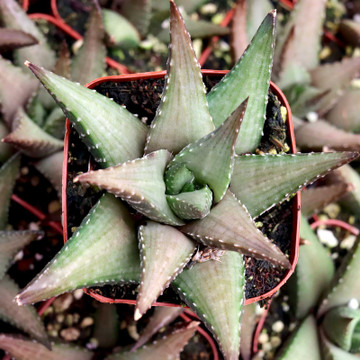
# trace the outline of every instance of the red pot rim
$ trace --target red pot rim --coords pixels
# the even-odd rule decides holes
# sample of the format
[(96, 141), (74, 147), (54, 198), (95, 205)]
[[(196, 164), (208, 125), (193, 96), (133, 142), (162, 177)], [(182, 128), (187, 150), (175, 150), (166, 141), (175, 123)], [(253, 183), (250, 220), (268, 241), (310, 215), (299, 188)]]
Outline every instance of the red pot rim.
[[(299, 251), (300, 215), (301, 202), (300, 197), (300, 192), (297, 192), (293, 200), (293, 228), (291, 236), (292, 238), (290, 252), (290, 257), (291, 269), (287, 270), (283, 278), (276, 287), (264, 294), (253, 298), (246, 299), (245, 305), (262, 300), (271, 296), (279, 290), (287, 281), (294, 271), (297, 263)], [(68, 152), (70, 128), (70, 122), (67, 118), (66, 125), (66, 130), (64, 142), (64, 158), (62, 178), (62, 217), (64, 242), (68, 240), (67, 223), (67, 199), (66, 195), (67, 173)], [(164, 77), (167, 71), (160, 71), (158, 72), (151, 72), (102, 77), (94, 80), (87, 84), (86, 87), (93, 88), (102, 83), (107, 82), (120, 82), (151, 78), (156, 79)], [(287, 123), (291, 141), (290, 147), (292, 153), (296, 153), (296, 148), (291, 109), (285, 96), (279, 88), (274, 83), (270, 82), (270, 87), (287, 110)], [(114, 299), (105, 297), (94, 292), (88, 289), (83, 289), (85, 293), (99, 301), (105, 303), (115, 303), (136, 304), (136, 300), (120, 299)], [(225, 75), (229, 70), (202, 70), (202, 75)], [(168, 303), (156, 302), (152, 306), (171, 306), (178, 307), (182, 305)]]

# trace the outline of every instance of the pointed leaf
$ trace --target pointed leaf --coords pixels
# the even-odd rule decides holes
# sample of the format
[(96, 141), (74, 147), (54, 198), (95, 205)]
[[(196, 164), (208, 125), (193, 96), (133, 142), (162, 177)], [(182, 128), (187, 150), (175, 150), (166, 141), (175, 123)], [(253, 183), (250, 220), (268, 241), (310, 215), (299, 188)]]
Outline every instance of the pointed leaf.
[(229, 190), (222, 201), (212, 208), (209, 215), (203, 219), (192, 222), (179, 229), (184, 232), (196, 240), (206, 245), (234, 251), (239, 251), (244, 254), (252, 256), (258, 259), (263, 259), (277, 265), (281, 265), (290, 269), (290, 264), (286, 256), (267, 238), (258, 230), (246, 209), (235, 197)]
[[(137, 302), (135, 310), (135, 320), (137, 320), (150, 308), (152, 304), (177, 275), (181, 272), (190, 259), (195, 249), (195, 244), (178, 230), (169, 226), (159, 224), (150, 221), (144, 226), (140, 226), (139, 231), (139, 245), (140, 251), (142, 272), (139, 292), (137, 298)], [(162, 251), (166, 248), (166, 252)]]
[(39, 231), (0, 231), (0, 280), (7, 270), (11, 262), (14, 257), (21, 249), (34, 240), (39, 238), (43, 236), (43, 233)]
[(352, 299), (360, 299), (360, 284), (358, 280), (358, 276), (360, 272), (360, 238), (359, 238), (352, 249), (343, 261), (334, 278), (327, 290), (319, 309), (319, 316), (320, 316), (330, 309), (334, 307), (347, 304)]
[(237, 0), (235, 5), (233, 18), (231, 25), (231, 42), (230, 42), (233, 59), (234, 62), (237, 62), (246, 49), (249, 44), (249, 39), (246, 31), (247, 21), (247, 13), (248, 5), (246, 0)]
[(127, 1), (122, 4), (122, 13), (124, 14), (125, 18), (129, 20), (136, 28), (139, 32), (141, 36), (147, 35), (151, 16), (151, 0), (134, 0), (132, 1)]
[(290, 302), (296, 318), (301, 319), (308, 315), (311, 310), (316, 307), (319, 300), (329, 285), (333, 277), (335, 269), (333, 262), (328, 251), (323, 246), (312, 229), (304, 216), (301, 217), (300, 237), (308, 243), (299, 247), (299, 259), (294, 273), (291, 277), (288, 282), (290, 297)]
[(119, 319), (117, 312), (117, 308), (115, 304), (99, 303), (95, 315), (94, 329), (92, 337), (96, 339), (98, 343), (100, 348), (111, 348), (115, 347), (119, 339), (120, 328), (120, 324)]
[(318, 212), (324, 208), (329, 204), (333, 202), (337, 202), (341, 198), (347, 193), (352, 190), (352, 184), (341, 183), (325, 186), (321, 186), (309, 188), (302, 191), (301, 196), (301, 210), (304, 216), (308, 217)]
[(185, 148), (170, 162), (169, 167), (175, 164), (185, 164), (187, 168), (193, 172), (197, 181), (201, 183), (209, 185), (214, 194), (214, 201), (219, 202), (223, 197), (230, 183), (233, 168), (235, 149), (235, 144), (244, 115), (248, 101), (246, 99), (229, 117), (225, 122), (211, 133), (198, 140), (194, 143), (190, 144)]
[(105, 194), (98, 202), (83, 221), (72, 237), (55, 257), (27, 287), (16, 297), (16, 301), (21, 305), (37, 302), (79, 288), (110, 283), (129, 282), (137, 282), (139, 278), (139, 258), (134, 223), (124, 205), (110, 194)]
[(338, 153), (332, 153), (287, 154), (279, 155), (254, 155), (235, 157), (234, 171), (231, 182), (231, 190), (238, 199), (242, 201), (252, 216), (256, 217), (277, 203), (292, 195), (305, 186), (332, 170), (357, 158), (357, 153), (346, 152)]
[(37, 39), (33, 36), (23, 31), (19, 30), (3, 28), (0, 28), (0, 51), (7, 51), (22, 47), (27, 46), (33, 45), (38, 43)]
[[(102, 9), (102, 13), (104, 24), (105, 29), (111, 40), (116, 46), (122, 49), (128, 49), (135, 48), (139, 45), (140, 41), (140, 37), (138, 32), (136, 28), (124, 17), (114, 11), (107, 9)], [(132, 1), (127, 3), (134, 3)]]
[(8, 214), (10, 202), (11, 197), (15, 183), (15, 181), (18, 175), (20, 166), (20, 155), (15, 153), (0, 169), (0, 230), (4, 230), (8, 222)]
[(162, 328), (169, 324), (179, 316), (182, 311), (183, 313), (183, 308), (179, 307), (156, 307), (153, 314), (144, 330), (141, 333), (139, 338), (136, 343), (132, 348), (131, 351), (133, 351), (137, 349), (146, 343), (156, 333)]
[(167, 200), (170, 207), (177, 216), (182, 219), (187, 220), (199, 219), (203, 218), (209, 214), (211, 208), (213, 196), (211, 190), (206, 185), (204, 188), (190, 192), (183, 192), (179, 194), (175, 195), (167, 195)]
[(70, 54), (69, 49), (65, 40), (62, 44), (60, 52), (56, 63), (54, 69), (54, 73), (60, 76), (62, 76), (68, 79), (70, 79), (71, 68), (70, 67)]
[(320, 346), (317, 334), (317, 329), (315, 320), (312, 315), (311, 315), (306, 318), (298, 328), (290, 337), (281, 349), (279, 354), (276, 359), (279, 360), (301, 360), (305, 359), (309, 357), (309, 349), (311, 352), (311, 360), (321, 360), (320, 350)]
[(46, 177), (54, 187), (57, 192), (59, 200), (61, 198), (62, 184), (62, 175), (63, 167), (64, 155), (62, 151), (60, 151), (38, 161), (34, 163), (36, 169)]
[(239, 358), (241, 317), (245, 297), (244, 288), (245, 281), (244, 272), (244, 263), (241, 254), (232, 251), (228, 251), (222, 256), (220, 261), (209, 260), (208, 262), (197, 263), (190, 269), (186, 269), (174, 280), (173, 284), (175, 288), (186, 303), (199, 317), (213, 334), (217, 340), (224, 356), (226, 360), (234, 360)]
[(276, 11), (274, 10), (266, 16), (249, 46), (233, 69), (213, 88), (207, 96), (209, 107), (215, 126), (217, 127), (226, 120), (231, 113), (249, 96), (249, 100), (239, 136), (237, 141), (236, 152), (239, 153), (254, 151), (259, 144), (262, 134), (265, 118), (268, 95), (269, 84), (271, 73), (275, 33)]
[(0, 17), (6, 28), (21, 30), (35, 37), (39, 42), (39, 44), (16, 50), (15, 56), (17, 63), (17, 65), (24, 66), (24, 61), (29, 60), (47, 68), (52, 69), (55, 63), (55, 52), (48, 46), (46, 38), (43, 33), (39, 30), (35, 24), (27, 15), (18, 3), (14, 0), (4, 0), (0, 2)]
[(184, 327), (180, 329), (175, 331), (169, 335), (153, 343), (143, 347), (133, 352), (128, 351), (126, 352), (116, 353), (106, 357), (106, 360), (147, 360), (160, 359), (175, 360), (179, 359), (179, 355), (189, 340), (194, 334), (199, 323), (200, 322), (191, 322)]
[(19, 308), (13, 300), (20, 289), (12, 279), (6, 275), (0, 281), (0, 289), (1, 293), (0, 302), (0, 318), (4, 321), (8, 322), (29, 334), (34, 339), (35, 339), (50, 349), (50, 344), (44, 326), (39, 317), (34, 307), (30, 306)]
[[(36, 96), (32, 98), (30, 103), (27, 107), (27, 113), (28, 115), (34, 123), (41, 127), (43, 127), (44, 119), (46, 115), (46, 110), (42, 104), (39, 100), (39, 96)], [(15, 124), (13, 120), (12, 125)], [(49, 98), (53, 101), (51, 97)], [(15, 115), (16, 117), (16, 112)]]
[(13, 149), (12, 146), (1, 141), (9, 132), (8, 129), (2, 121), (0, 119), (0, 163), (4, 163), (5, 162), (10, 158), (13, 153)]
[(12, 121), (15, 114), (19, 107), (25, 107), (31, 97), (38, 87), (37, 81), (26, 74), (18, 67), (14, 66), (11, 62), (0, 57), (0, 83), (1, 81), (0, 93), (1, 111), (3, 115), (3, 119), (10, 130)]
[(165, 191), (165, 184), (163, 178), (164, 171), (167, 164), (171, 158), (171, 154), (166, 150), (159, 150), (141, 158), (124, 163), (117, 166), (108, 168), (104, 170), (93, 171), (80, 175), (73, 180), (76, 181), (85, 182), (103, 188), (126, 201), (135, 209), (144, 215), (153, 220), (176, 226), (183, 225), (183, 222), (174, 215), (166, 200)]
[(257, 303), (252, 303), (245, 306), (242, 318), (241, 334), (241, 338), (240, 345), (241, 356), (243, 360), (251, 360), (252, 351), (253, 345), (254, 331), (256, 327), (257, 322), (256, 320), (257, 316), (256, 311)]
[(249, 39), (251, 39), (255, 34), (262, 21), (266, 16), (274, 7), (270, 0), (252, 0), (247, 2), (247, 14), (246, 31)]
[(297, 145), (302, 149), (320, 151), (326, 148), (339, 151), (348, 150), (360, 151), (360, 135), (351, 134), (328, 123), (322, 120), (318, 120), (314, 122), (308, 123), (303, 126), (298, 128), (295, 133)]
[(62, 149), (63, 147), (63, 142), (55, 138), (48, 134), (32, 121), (27, 115), (21, 107), (16, 114), (12, 126), (12, 132), (3, 139), (4, 142), (12, 144), (27, 156), (37, 158), (49, 155)]
[(77, 360), (91, 360), (94, 354), (86, 349), (73, 346), (74, 345), (58, 344), (52, 344), (52, 351), (49, 350), (39, 343), (26, 339), (5, 334), (0, 334), (0, 348), (8, 352), (18, 360), (26, 360), (30, 359), (35, 360), (62, 360), (66, 359)]
[[(171, 42), (169, 48), (170, 54), (168, 62), (168, 73), (166, 83), (155, 118), (152, 123), (147, 140), (145, 151), (148, 153), (155, 150), (162, 149), (166, 149), (172, 152), (177, 153), (187, 145), (201, 138), (211, 132), (214, 128), (208, 108), (206, 100), (206, 91), (203, 83), (199, 65), (196, 59), (194, 51), (192, 47), (190, 37), (186, 29), (179, 11), (173, 1), (170, 1), (171, 13), (170, 20)], [(187, 83), (187, 87), (182, 85)]]
[(336, 104), (330, 111), (326, 116), (326, 120), (338, 127), (345, 130), (352, 132), (360, 132), (360, 119), (359, 115), (360, 111), (360, 88), (351, 88), (346, 91), (343, 96), (341, 96)]
[(329, 311), (325, 316), (322, 326), (325, 333), (328, 339), (341, 348), (346, 351), (350, 351), (352, 343), (352, 337), (355, 331), (356, 326), (359, 324), (360, 318), (360, 310), (347, 307), (339, 307)]
[(108, 98), (65, 79), (28, 62), (27, 65), (33, 72), (57, 101), (66, 115), (72, 122), (97, 162), (98, 162), (104, 167), (112, 166), (124, 161), (138, 157), (142, 155), (146, 136), (147, 128), (143, 123), (128, 111), (117, 104)]
[(166, 188), (166, 193), (169, 194), (174, 195), (178, 194), (182, 191), (183, 187), (194, 182), (195, 178), (193, 172), (188, 169), (185, 164), (180, 163), (169, 167), (166, 172), (165, 180)]
[(105, 32), (100, 9), (96, 6), (94, 6), (87, 23), (87, 30), (84, 36), (83, 44), (72, 60), (71, 67), (71, 79), (84, 85), (94, 79), (104, 75), (106, 66), (105, 62), (106, 50), (104, 43)]
[(339, 27), (339, 31), (342, 36), (346, 41), (352, 45), (357, 47), (360, 46), (360, 26), (359, 22), (349, 19), (343, 19), (340, 23)]

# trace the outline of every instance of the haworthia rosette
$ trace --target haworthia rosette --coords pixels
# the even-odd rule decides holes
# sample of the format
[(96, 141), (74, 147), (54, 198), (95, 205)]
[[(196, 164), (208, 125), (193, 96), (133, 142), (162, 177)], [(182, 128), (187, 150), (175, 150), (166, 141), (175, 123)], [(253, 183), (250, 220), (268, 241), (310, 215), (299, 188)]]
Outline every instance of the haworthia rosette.
[(28, 17), (26, 13), (15, 0), (2, 0), (0, 3), (0, 17), (6, 28), (16, 29), (21, 30), (35, 37), (39, 42), (38, 44), (16, 50), (15, 55), (15, 59), (18, 66), (23, 66), (25, 60), (29, 60), (47, 68), (52, 69), (55, 63), (55, 52), (50, 48), (44, 35), (37, 27), (33, 21)]
[(181, 352), (190, 339), (194, 334), (199, 323), (194, 321), (171, 333), (171, 334), (151, 343), (153, 344), (146, 345), (134, 351), (130, 351), (115, 353), (106, 357), (105, 360), (150, 360), (157, 359), (178, 360)]
[(193, 172), (195, 176), (195, 180), (202, 184), (207, 184), (214, 193), (214, 199), (215, 203), (220, 201), (225, 194), (230, 182), (233, 169), (235, 150), (235, 145), (238, 135), (241, 123), (244, 117), (245, 111), (247, 107), (248, 98), (229, 116), (229, 118), (216, 129), (202, 138), (190, 144), (180, 151), (169, 164), (169, 168), (174, 165), (179, 164), (185, 164), (188, 169)]
[(0, 169), (0, 230), (4, 230), (8, 222), (8, 214), (10, 202), (11, 197), (15, 183), (15, 181), (18, 175), (20, 167), (20, 154), (15, 154), (5, 163), (4, 163)]
[(173, 1), (170, 1), (171, 14), (170, 17), (170, 26), (171, 42), (169, 48), (170, 54), (168, 62), (168, 72), (165, 86), (155, 118), (152, 123), (148, 136), (145, 151), (147, 153), (160, 149), (166, 149), (173, 153), (177, 153), (187, 145), (199, 139), (214, 130), (214, 126), (208, 108), (206, 98), (206, 91), (202, 79), (201, 71), (193, 50), (190, 37), (186, 29), (180, 13)]
[[(177, 275), (181, 272), (190, 259), (195, 250), (195, 245), (193, 241), (188, 238), (178, 230), (170, 226), (164, 225), (149, 221), (144, 225), (140, 226), (139, 231), (139, 244), (142, 270), (140, 284), (139, 293), (137, 297), (137, 301), (134, 318), (137, 320), (150, 308), (152, 304)], [(166, 248), (166, 252), (162, 251)]]
[(234, 360), (239, 358), (240, 344), (241, 317), (243, 308), (245, 295), (244, 288), (245, 281), (244, 272), (244, 264), (241, 254), (232, 251), (228, 251), (221, 257), (220, 261), (211, 260), (201, 263), (197, 263), (190, 269), (185, 269), (173, 282), (174, 287), (186, 303), (197, 315), (202, 320), (218, 341), (219, 345), (226, 360)]
[(138, 282), (140, 273), (139, 259), (135, 229), (133, 221), (125, 206), (118, 199), (107, 193), (98, 201), (73, 235), (50, 263), (26, 287), (16, 298), (19, 305), (23, 305), (36, 302), (79, 288), (110, 283), (129, 282)]
[(43, 236), (43, 233), (40, 231), (0, 231), (0, 280), (5, 273), (14, 257), (21, 249), (34, 240), (39, 238)]
[(358, 153), (352, 152), (332, 153), (287, 154), (279, 155), (254, 155), (235, 157), (234, 171), (231, 182), (230, 189), (236, 196), (246, 207), (252, 216), (256, 217), (277, 203), (287, 198), (295, 193), (321, 176), (325, 175), (330, 171), (355, 159), (358, 157)]
[(20, 30), (4, 28), (0, 28), (0, 49), (2, 52), (16, 49), (21, 47), (33, 45), (38, 43), (37, 39), (32, 35)]
[(30, 306), (19, 308), (13, 300), (16, 295), (20, 290), (18, 286), (9, 276), (5, 275), (0, 281), (0, 289), (1, 293), (0, 302), (0, 318), (4, 321), (8, 322), (13, 325), (29, 334), (34, 339), (38, 341), (50, 349), (50, 344), (44, 326), (39, 317), (34, 307)]
[(247, 111), (244, 117), (238, 138), (236, 148), (237, 153), (251, 152), (255, 150), (261, 139), (265, 118), (268, 95), (269, 83), (271, 74), (275, 35), (276, 11), (274, 10), (268, 14), (260, 26), (250, 44), (238, 62), (228, 74), (211, 90), (207, 96), (210, 112), (213, 118), (214, 123), (217, 127), (226, 120), (231, 113), (248, 97)]
[(2, 140), (13, 145), (23, 153), (29, 157), (38, 158), (53, 154), (63, 148), (63, 141), (53, 137), (47, 133), (27, 116), (23, 109), (20, 108), (15, 115), (12, 124), (12, 131)]
[(110, 99), (92, 90), (85, 88), (79, 84), (70, 81), (33, 64), (27, 62), (27, 65), (35, 75), (42, 83), (58, 103), (66, 115), (71, 121), (97, 162), (103, 167), (112, 166), (125, 161), (136, 158), (142, 155), (147, 131), (147, 127), (141, 121), (128, 111)]
[(175, 164), (174, 166), (168, 167), (165, 178), (164, 178), (166, 186), (166, 193), (171, 195), (175, 195), (180, 193), (185, 185), (189, 184), (194, 182), (195, 178), (193, 173), (186, 166), (186, 164), (183, 164)]
[(187, 234), (195, 240), (200, 242), (206, 245), (234, 251), (238, 251), (246, 255), (252, 256), (258, 259), (266, 260), (274, 264), (290, 268), (290, 263), (286, 256), (267, 238), (257, 228), (246, 209), (235, 197), (229, 190), (223, 200), (212, 208), (209, 215), (203, 219), (191, 222), (180, 228), (181, 231)]
[(165, 193), (165, 183), (163, 177), (165, 168), (172, 156), (167, 150), (158, 150), (139, 159), (129, 161), (114, 167), (111, 167), (103, 170), (91, 171), (78, 176), (74, 181), (86, 182), (103, 188), (126, 201), (135, 209), (142, 214), (153, 220), (176, 226), (183, 225), (183, 221), (175, 216), (167, 203)]
[(18, 360), (26, 360), (30, 359), (35, 360), (62, 360), (66, 359), (77, 360), (91, 360), (94, 354), (86, 349), (77, 347), (72, 345), (60, 344), (51, 344), (52, 350), (49, 350), (39, 343), (31, 340), (6, 334), (0, 334), (0, 348), (5, 350)]

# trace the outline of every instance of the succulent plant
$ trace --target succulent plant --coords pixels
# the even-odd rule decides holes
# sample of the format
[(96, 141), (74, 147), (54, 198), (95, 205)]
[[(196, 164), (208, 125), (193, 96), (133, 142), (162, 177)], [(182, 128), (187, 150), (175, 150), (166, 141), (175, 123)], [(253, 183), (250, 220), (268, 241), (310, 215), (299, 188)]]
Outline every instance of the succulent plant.
[[(260, 141), (264, 125), (275, 38), (275, 10), (268, 14), (238, 63), (207, 95), (199, 67), (180, 13), (173, 1), (170, 1), (171, 12), (170, 53), (166, 83), (155, 118), (149, 128), (134, 115), (110, 99), (28, 62), (26, 64), (54, 98), (76, 129), (101, 169), (78, 175), (76, 181), (93, 185), (107, 190), (58, 254), (45, 268), (16, 298), (19, 305), (33, 303), (78, 288), (96, 285), (134, 282), (141, 283), (134, 317), (138, 320), (171, 282), (176, 291), (204, 322), (217, 339), (226, 359), (239, 359), (241, 317), (245, 296), (244, 286), (245, 282), (243, 254), (268, 261), (276, 266), (291, 267), (289, 260), (257, 227), (253, 219), (327, 172), (356, 158), (358, 153), (346, 153), (253, 155)], [(212, 260), (201, 259), (190, 268), (185, 268), (197, 248), (194, 240), (212, 248)], [(138, 228), (125, 202), (144, 217)]]

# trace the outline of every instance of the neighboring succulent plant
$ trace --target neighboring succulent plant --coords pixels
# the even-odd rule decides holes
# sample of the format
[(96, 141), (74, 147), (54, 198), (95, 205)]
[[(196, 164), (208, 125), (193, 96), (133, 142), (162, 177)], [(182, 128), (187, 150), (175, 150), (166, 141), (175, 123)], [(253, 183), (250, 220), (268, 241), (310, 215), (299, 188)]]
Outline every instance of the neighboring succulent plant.
[[(174, 2), (170, 0), (171, 12), (171, 40), (166, 83), (156, 115), (149, 129), (134, 115), (108, 98), (54, 74), (31, 63), (26, 63), (58, 103), (73, 124), (96, 161), (103, 169), (79, 175), (75, 180), (102, 187), (119, 197), (146, 218), (137, 230), (128, 208), (111, 194), (104, 194), (60, 252), (44, 269), (15, 299), (21, 305), (32, 303), (78, 288), (110, 283), (141, 282), (134, 319), (139, 319), (167, 286), (171, 283), (185, 301), (205, 323), (217, 339), (226, 359), (239, 359), (241, 315), (245, 297), (244, 286), (245, 282), (243, 254), (266, 260), (277, 266), (291, 268), (288, 258), (258, 230), (253, 219), (277, 203), (286, 199), (319, 176), (358, 157), (357, 153), (250, 155), (258, 147), (262, 134), (271, 72), (275, 33), (275, 11), (268, 14), (242, 57), (232, 70), (207, 95), (191, 43), (180, 14)], [(190, 268), (183, 270), (197, 248), (193, 240), (221, 250), (215, 250), (215, 261), (198, 262)]]

